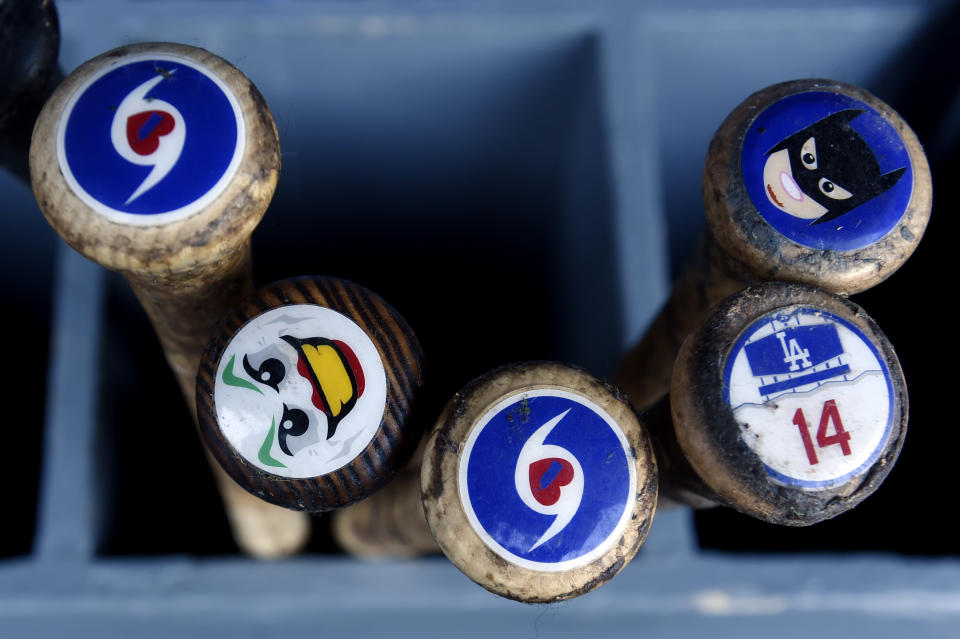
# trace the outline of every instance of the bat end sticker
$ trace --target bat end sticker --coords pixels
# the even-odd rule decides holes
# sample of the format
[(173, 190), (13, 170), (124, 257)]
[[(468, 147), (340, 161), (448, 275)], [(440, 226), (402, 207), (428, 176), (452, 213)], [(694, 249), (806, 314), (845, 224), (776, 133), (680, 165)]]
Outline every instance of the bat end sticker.
[(66, 104), (57, 131), (57, 157), (62, 172), (73, 193), (96, 212), (116, 222), (128, 224), (158, 224), (183, 219), (207, 206), (224, 190), (237, 171), (245, 146), (245, 127), (238, 100), (222, 80), (196, 62), (180, 56), (161, 54), (143, 54), (123, 58), (95, 73), (77, 88)]
[(808, 306), (772, 312), (755, 321), (742, 333), (727, 357), (724, 373), (725, 397), (739, 425), (741, 437), (765, 465), (770, 478), (776, 483), (811, 490), (823, 490), (840, 486), (866, 472), (888, 445), (893, 427), (894, 395), (890, 372), (875, 345), (856, 326), (831, 313)]
[(886, 119), (864, 102), (843, 94), (812, 91), (788, 96), (771, 105), (755, 118), (745, 135), (741, 160), (742, 178), (757, 212), (776, 230), (794, 242), (817, 249), (852, 250), (867, 246), (883, 237), (896, 226), (906, 211), (912, 195), (913, 177), (909, 153), (896, 128)]
[(557, 389), (541, 389), (512, 395), (491, 407), (470, 431), (459, 465), (459, 494), (466, 516), (475, 532), (493, 552), (511, 563), (533, 570), (548, 572), (564, 571), (586, 565), (607, 552), (626, 528), (633, 511), (637, 484), (635, 461), (627, 439), (618, 425), (603, 409), (584, 397)]
[(251, 320), (233, 336), (220, 358), (215, 385), (215, 403), (219, 428), (229, 443), (248, 462), (266, 472), (288, 478), (309, 478), (324, 475), (344, 466), (362, 452), (379, 430), (386, 405), (386, 374), (375, 344), (355, 322), (331, 309), (310, 305), (275, 308)]

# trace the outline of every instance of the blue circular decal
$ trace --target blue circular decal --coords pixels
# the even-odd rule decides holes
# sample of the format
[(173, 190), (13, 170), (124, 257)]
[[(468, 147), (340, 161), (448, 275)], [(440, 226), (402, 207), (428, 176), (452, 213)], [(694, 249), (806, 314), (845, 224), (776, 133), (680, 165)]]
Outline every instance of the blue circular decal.
[(516, 565), (543, 571), (560, 571), (587, 564), (602, 555), (619, 537), (633, 513), (636, 493), (636, 473), (634, 457), (622, 430), (604, 410), (587, 399), (564, 390), (544, 389), (515, 394), (492, 407), (470, 432), (459, 466), (459, 492), (467, 517), (475, 531), (494, 552)]
[(745, 136), (742, 149), (741, 172), (747, 192), (760, 215), (777, 231), (797, 243), (820, 250), (851, 250), (867, 246), (892, 230), (906, 211), (913, 189), (913, 172), (908, 151), (894, 127), (867, 104), (846, 95), (823, 92), (807, 92), (789, 96), (773, 104), (755, 118)]
[(154, 224), (180, 219), (200, 210), (220, 194), (234, 175), (242, 157), (245, 132), (238, 101), (221, 79), (189, 59), (168, 55), (142, 55), (125, 58), (88, 79), (70, 98), (59, 123), (57, 143), (58, 159), (63, 175), (76, 195), (98, 213), (121, 223)]
[(874, 344), (852, 323), (822, 309), (801, 306), (774, 311), (754, 321), (738, 338), (726, 359), (724, 370), (724, 397), (740, 427), (741, 437), (765, 465), (773, 482), (813, 491), (839, 486), (867, 471), (884, 451), (892, 433), (895, 397), (889, 370)]

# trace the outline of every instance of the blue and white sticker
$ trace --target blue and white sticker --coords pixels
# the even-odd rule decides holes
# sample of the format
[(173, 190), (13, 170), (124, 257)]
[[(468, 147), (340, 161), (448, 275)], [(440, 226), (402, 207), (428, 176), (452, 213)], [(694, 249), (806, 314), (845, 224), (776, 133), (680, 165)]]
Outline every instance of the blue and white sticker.
[(742, 148), (741, 171), (745, 186), (757, 211), (774, 229), (798, 244), (821, 250), (853, 250), (869, 245), (889, 233), (898, 223), (906, 211), (911, 197), (914, 179), (909, 154), (898, 132), (888, 121), (864, 102), (842, 94), (812, 91), (788, 96), (770, 106), (755, 118), (746, 134)]
[(725, 399), (732, 409), (746, 444), (759, 456), (773, 482), (810, 490), (822, 490), (837, 486), (867, 471), (888, 444), (893, 428), (894, 394), (889, 371), (873, 342), (851, 323), (829, 312), (811, 307), (793, 307), (772, 312), (758, 319), (743, 332), (728, 355), (724, 370)]
[(143, 54), (121, 58), (92, 76), (79, 86), (66, 104), (57, 130), (57, 154), (60, 168), (71, 190), (94, 211), (118, 223), (141, 225), (160, 224), (182, 219), (204, 208), (221, 194), (236, 173), (245, 147), (245, 126), (238, 100), (222, 80), (207, 69), (186, 58), (167, 54)]
[(508, 396), (488, 410), (469, 433), (458, 469), (460, 498), (471, 526), (488, 547), (505, 560), (525, 568), (548, 572), (564, 571), (588, 564), (603, 555), (619, 538), (631, 518), (635, 504), (637, 480), (634, 455), (624, 433), (608, 413), (587, 398), (560, 389), (538, 389)]

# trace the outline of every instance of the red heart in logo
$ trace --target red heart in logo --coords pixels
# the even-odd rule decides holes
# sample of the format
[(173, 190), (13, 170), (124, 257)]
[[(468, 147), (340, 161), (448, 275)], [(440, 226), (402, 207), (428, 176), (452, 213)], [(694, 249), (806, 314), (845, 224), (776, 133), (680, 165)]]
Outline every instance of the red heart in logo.
[(544, 506), (551, 506), (559, 501), (561, 487), (570, 483), (574, 476), (574, 468), (568, 461), (558, 458), (547, 458), (531, 463), (529, 467), (529, 479), (531, 490), (535, 499)]
[(160, 137), (169, 134), (175, 128), (175, 120), (171, 114), (163, 111), (147, 111), (134, 114), (128, 118), (126, 130), (129, 145), (138, 155), (149, 155), (157, 149)]

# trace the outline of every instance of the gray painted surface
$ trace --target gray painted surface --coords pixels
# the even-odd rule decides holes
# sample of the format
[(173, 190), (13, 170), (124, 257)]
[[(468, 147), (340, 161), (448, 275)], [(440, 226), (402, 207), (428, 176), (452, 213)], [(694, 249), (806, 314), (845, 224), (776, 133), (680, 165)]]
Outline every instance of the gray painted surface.
[(401, 636), (484, 636), (493, 632), (510, 636), (582, 636), (586, 632), (635, 632), (653, 636), (699, 636), (704, 632), (758, 636), (774, 631), (777, 636), (903, 636), (909, 628), (915, 637), (951, 636), (960, 621), (960, 568), (955, 561), (910, 561), (889, 557), (763, 559), (653, 555), (647, 549), (611, 583), (586, 596), (563, 604), (528, 606), (504, 600), (475, 586), (443, 559), (368, 564), (347, 560), (302, 559), (260, 565), (243, 560), (197, 561), (180, 558), (99, 562), (82, 571), (25, 563), (7, 566), (0, 576), (0, 627), (53, 636), (78, 629), (123, 634), (135, 631), (138, 636), (202, 635), (216, 628), (239, 636), (290, 635), (353, 630), (366, 637), (389, 633)]
[(57, 250), (57, 260), (54, 317), (47, 388), (47, 415), (35, 553), (38, 561), (54, 565), (73, 564), (89, 561), (94, 553), (98, 537), (102, 497), (95, 479), (100, 460), (97, 445), (97, 394), (103, 297), (104, 271), (62, 243)]
[[(649, 2), (400, 3), (192, 2), (62, 0), (63, 68), (126, 42), (167, 39), (203, 46), (238, 64), (267, 96), (281, 131), (285, 166), (276, 204), (262, 232), (269, 239), (283, 226), (315, 221), (315, 198), (356, 196), (342, 181), (357, 169), (413, 187), (384, 186), (415, 210), (415, 191), (476, 179), (529, 185), (531, 220), (557, 227), (547, 239), (555, 290), (556, 353), (608, 373), (620, 350), (639, 335), (668, 292), (669, 274), (688, 252), (702, 225), (699, 184), (703, 150), (722, 117), (749, 92), (774, 81), (795, 77), (830, 76), (872, 87), (898, 53), (943, 6), (941, 2), (889, 2), (838, 8), (832, 2), (790, 3), (769, 9), (765, 3)], [(103, 272), (62, 248), (57, 263), (39, 519), (33, 555), (0, 561), (0, 636), (303, 636), (350, 632), (365, 636), (570, 636), (626, 634), (642, 636), (960, 636), (960, 562), (879, 555), (747, 556), (698, 552), (688, 511), (658, 513), (647, 545), (617, 579), (587, 597), (554, 606), (525, 606), (497, 598), (471, 583), (443, 559), (378, 564), (315, 556), (265, 564), (239, 558), (148, 557), (119, 559), (94, 556), (100, 540), (97, 438), (102, 428), (95, 403), (103, 303)], [(427, 249), (509, 223), (495, 211), (481, 221), (446, 218), (428, 204), (420, 217), (412, 214), (393, 226), (387, 216), (333, 223), (343, 241), (362, 247), (365, 226), (437, 236)], [(47, 231), (34, 224), (26, 241), (49, 242)], [(957, 132), (954, 117), (941, 130)], [(19, 187), (0, 182), (5, 194)]]

